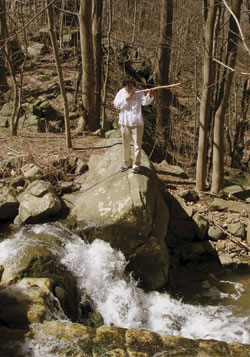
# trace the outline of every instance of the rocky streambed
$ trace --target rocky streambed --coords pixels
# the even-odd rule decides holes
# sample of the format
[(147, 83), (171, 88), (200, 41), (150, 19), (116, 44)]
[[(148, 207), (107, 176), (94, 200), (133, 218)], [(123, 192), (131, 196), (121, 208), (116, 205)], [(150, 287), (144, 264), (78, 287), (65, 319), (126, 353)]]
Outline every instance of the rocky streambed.
[[(2, 272), (0, 296), (1, 304), (0, 316), (2, 348), (6, 356), (67, 356), (153, 356), (164, 355), (202, 356), (206, 350), (207, 356), (249, 356), (249, 317), (238, 311), (235, 316), (230, 307), (190, 305), (168, 294), (165, 289), (170, 286), (173, 291), (183, 291), (195, 281), (200, 281), (203, 285), (212, 284), (211, 272), (208, 262), (212, 261), (220, 271), (226, 268), (243, 269), (247, 274), (248, 264), (248, 252), (241, 247), (243, 259), (239, 259), (229, 251), (219, 254), (222, 244), (228, 245), (226, 237), (206, 217), (192, 207), (187, 196), (178, 197), (162, 192), (153, 168), (147, 157), (143, 155), (143, 175), (135, 175), (130, 172), (120, 173), (121, 144), (117, 140), (105, 142), (111, 146), (103, 155), (92, 157), (88, 164), (75, 160), (71, 167), (78, 177), (73, 181), (56, 185), (44, 180), (39, 167), (33, 164), (22, 167), (22, 177), (2, 183), (0, 199), (0, 218), (3, 222), (8, 218), (15, 222), (16, 234), (2, 234), (0, 246), (0, 261)], [(243, 223), (240, 234), (231, 233), (247, 246), (249, 227)], [(245, 214), (249, 214), (249, 203), (241, 202), (244, 206)], [(227, 342), (207, 341), (210, 339), (219, 339)], [(221, 256), (228, 253), (230, 261)], [(239, 288), (234, 285), (232, 295)], [(49, 221), (62, 221), (59, 223), (45, 223)], [(206, 283), (205, 276), (210, 277)]]

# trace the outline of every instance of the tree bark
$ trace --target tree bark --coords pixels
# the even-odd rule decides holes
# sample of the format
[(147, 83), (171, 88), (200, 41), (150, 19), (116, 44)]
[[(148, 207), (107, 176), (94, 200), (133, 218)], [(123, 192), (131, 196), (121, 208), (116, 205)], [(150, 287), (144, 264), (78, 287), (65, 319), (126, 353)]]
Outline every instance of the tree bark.
[(96, 117), (96, 111), (95, 90), (96, 86), (95, 75), (95, 67), (93, 43), (92, 24), (92, 0), (81, 0), (80, 3), (79, 19), (80, 29), (81, 54), (82, 60), (82, 103), (87, 113), (87, 124), (90, 131), (94, 131), (98, 129), (99, 125), (99, 118)]
[(93, 29), (93, 47), (94, 51), (95, 71), (95, 109), (95, 113), (96, 119), (98, 124), (100, 120), (101, 102), (101, 98), (102, 76), (102, 16), (103, 0), (93, 0), (93, 21), (92, 25)]
[[(226, 68), (224, 70), (224, 74), (221, 85), (218, 100), (216, 104), (216, 109), (214, 126), (213, 147), (213, 164), (212, 183), (211, 192), (217, 194), (223, 189), (224, 179), (224, 120), (229, 98), (232, 81), (234, 72)], [(236, 61), (237, 55), (237, 44), (239, 37), (239, 30), (235, 20), (231, 14), (229, 21), (229, 27), (227, 48), (227, 52), (225, 64), (234, 69)], [(240, 18), (240, 11), (242, 0), (232, 0), (232, 10), (236, 16), (239, 21)]]
[[(53, 17), (51, 9), (51, 7), (48, 7), (47, 11), (48, 19), (49, 30), (50, 34), (53, 51), (56, 64), (57, 71), (59, 82), (61, 94), (63, 98), (64, 110), (65, 129), (66, 137), (66, 144), (67, 148), (72, 148), (72, 144), (70, 130), (69, 114), (68, 103), (67, 97), (64, 84), (63, 74), (58, 51), (58, 46), (56, 38), (56, 36), (53, 23)], [(46, 0), (48, 6), (50, 0)]]
[[(155, 71), (155, 79), (156, 85), (163, 85), (169, 83), (169, 75), (171, 52), (172, 31), (173, 13), (173, 0), (162, 0), (162, 7), (160, 25), (160, 36), (159, 47), (156, 64)], [(167, 143), (170, 143), (170, 112), (169, 107), (171, 103), (171, 98), (172, 98), (170, 90), (164, 89), (165, 90), (160, 90), (155, 94), (156, 100), (156, 129), (158, 137), (158, 143), (162, 149), (162, 153), (165, 153), (166, 149)]]
[[(2, 51), (0, 51), (0, 109), (4, 103), (4, 93), (6, 93), (7, 92), (9, 88), (7, 80), (6, 68), (4, 60)], [(5, 12), (5, 0), (0, 0), (0, 47), (2, 46), (6, 37), (5, 33), (7, 28)]]
[(206, 174), (207, 158), (208, 140), (208, 136), (209, 120), (211, 116), (211, 101), (213, 89), (214, 75), (214, 63), (212, 59), (214, 38), (214, 27), (216, 18), (217, 8), (217, 0), (210, 0), (208, 11), (207, 10), (207, 1), (205, 1), (204, 6), (204, 16), (205, 20), (204, 33), (204, 52), (203, 75), (203, 81), (201, 103), (200, 107), (199, 130), (198, 156), (197, 160), (196, 173), (196, 191), (205, 190), (206, 184)]

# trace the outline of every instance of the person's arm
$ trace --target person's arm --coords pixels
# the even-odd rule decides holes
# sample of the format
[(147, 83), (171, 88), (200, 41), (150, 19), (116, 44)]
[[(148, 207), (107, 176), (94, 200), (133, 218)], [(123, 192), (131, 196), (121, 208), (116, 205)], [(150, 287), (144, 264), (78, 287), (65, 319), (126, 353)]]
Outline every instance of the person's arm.
[(141, 93), (142, 103), (143, 107), (144, 106), (148, 105), (152, 103), (154, 99), (153, 92), (154, 91), (150, 90), (149, 91), (146, 96)]
[(124, 96), (123, 92), (119, 91), (116, 96), (114, 100), (114, 105), (116, 109), (121, 110), (126, 109), (126, 108), (128, 105), (128, 101), (127, 101), (125, 96)]

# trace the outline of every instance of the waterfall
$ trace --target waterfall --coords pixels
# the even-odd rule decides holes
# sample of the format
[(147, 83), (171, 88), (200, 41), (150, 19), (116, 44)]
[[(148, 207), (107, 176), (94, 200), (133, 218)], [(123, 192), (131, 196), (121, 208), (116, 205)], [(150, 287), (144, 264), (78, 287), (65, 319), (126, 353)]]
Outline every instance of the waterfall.
[[(130, 275), (124, 272), (127, 263), (125, 258), (121, 252), (112, 249), (110, 245), (100, 240), (95, 240), (91, 245), (59, 224), (42, 224), (24, 228), (12, 238), (0, 242), (0, 264), (4, 265), (12, 260), (14, 264), (19, 259), (27, 244), (43, 244), (40, 238), (46, 235), (51, 236), (52, 244), (44, 243), (47, 247), (67, 269), (73, 273), (77, 281), (79, 289), (84, 289), (93, 301), (97, 310), (101, 313), (104, 319), (105, 325), (129, 328), (147, 329), (155, 332), (181, 336), (194, 339), (216, 339), (228, 342), (250, 343), (250, 314), (243, 314), (237, 306), (209, 305), (205, 306), (188, 304), (179, 299), (172, 298), (168, 293), (150, 292), (146, 293), (140, 288)], [(241, 284), (236, 283), (233, 290), (232, 299), (237, 299), (244, 290)], [(225, 297), (221, 292), (221, 298)], [(233, 285), (232, 281), (227, 283)]]

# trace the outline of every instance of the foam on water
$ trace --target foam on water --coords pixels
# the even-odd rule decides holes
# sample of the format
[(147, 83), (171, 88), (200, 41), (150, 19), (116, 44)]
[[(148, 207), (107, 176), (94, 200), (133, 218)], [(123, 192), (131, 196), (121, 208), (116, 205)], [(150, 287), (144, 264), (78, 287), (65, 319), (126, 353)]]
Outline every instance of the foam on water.
[[(51, 248), (61, 262), (75, 275), (80, 289), (84, 288), (95, 304), (97, 309), (102, 315), (107, 326), (111, 325), (128, 328), (142, 328), (157, 332), (181, 336), (190, 338), (215, 339), (231, 342), (250, 343), (250, 316), (241, 316), (236, 306), (197, 306), (184, 303), (180, 300), (172, 298), (169, 294), (156, 292), (146, 293), (141, 289), (137, 287), (137, 283), (129, 276), (124, 273), (126, 261), (122, 253), (114, 250), (106, 243), (100, 240), (96, 240), (91, 244), (87, 244), (79, 237), (57, 224), (45, 224), (30, 227), (30, 231), (34, 234), (47, 234), (57, 237), (58, 247)], [(27, 230), (19, 232), (13, 239), (8, 239), (0, 243), (0, 264), (4, 264), (5, 259), (11, 257), (17, 260), (22, 246), (27, 244)], [(243, 289), (240, 283), (235, 288), (235, 296), (239, 295)]]

